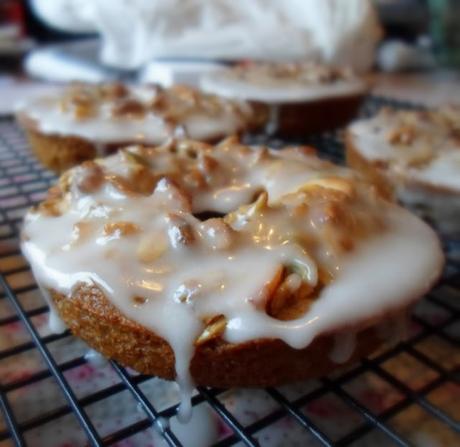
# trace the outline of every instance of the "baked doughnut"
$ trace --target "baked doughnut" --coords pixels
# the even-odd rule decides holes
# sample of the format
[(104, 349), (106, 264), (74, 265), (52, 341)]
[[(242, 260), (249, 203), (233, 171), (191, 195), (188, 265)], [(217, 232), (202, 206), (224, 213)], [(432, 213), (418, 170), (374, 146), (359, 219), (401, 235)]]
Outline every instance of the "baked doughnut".
[(27, 214), (22, 233), (22, 249), (41, 288), (70, 330), (102, 353), (142, 372), (177, 380), (182, 390), (190, 391), (193, 384), (220, 386), (266, 386), (322, 375), (339, 365), (366, 356), (396, 331), (394, 325), (409, 306), (432, 286), (442, 270), (443, 257), (436, 234), (422, 221), (404, 209), (381, 198), (377, 190), (352, 171), (318, 159), (310, 148), (294, 147), (279, 151), (241, 145), (233, 138), (214, 146), (187, 140), (151, 148), (132, 145), (107, 158), (87, 162), (66, 172), (49, 192), (48, 198)]
[(34, 98), (21, 104), (18, 109), (17, 116), (19, 122), (25, 130), (34, 153), (45, 166), (59, 172), (86, 160), (105, 155), (124, 145), (133, 143), (152, 144), (161, 144), (173, 136), (187, 137), (210, 142), (215, 142), (229, 135), (255, 129), (265, 122), (267, 114), (262, 107), (254, 107), (243, 101), (235, 101), (201, 93), (189, 86), (178, 85), (168, 88), (152, 85), (132, 86), (116, 83), (95, 85), (78, 83), (49, 96)]
[(223, 96), (248, 100), (253, 103), (270, 105), (271, 117), (268, 127), (268, 131), (286, 138), (303, 136), (313, 133), (334, 129), (347, 123), (354, 118), (368, 89), (366, 82), (354, 75), (350, 69), (333, 68), (316, 63), (307, 62), (303, 63), (250, 63), (212, 72), (201, 79), (201, 88), (207, 92)]
[(384, 108), (374, 117), (357, 121), (348, 128), (346, 138), (347, 164), (365, 173), (382, 185), (386, 184), (387, 191), (392, 191), (401, 202), (435, 223), (438, 228), (448, 236), (458, 236), (460, 232), (460, 107), (447, 106), (429, 111), (416, 111), (410, 110), (398, 111)]

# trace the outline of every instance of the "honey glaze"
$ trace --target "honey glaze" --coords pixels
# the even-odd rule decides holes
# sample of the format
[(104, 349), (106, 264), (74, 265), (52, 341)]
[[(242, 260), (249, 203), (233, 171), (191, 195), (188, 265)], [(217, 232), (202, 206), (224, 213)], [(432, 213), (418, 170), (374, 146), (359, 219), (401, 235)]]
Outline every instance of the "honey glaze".
[[(86, 163), (64, 174), (45, 202), (27, 214), (22, 235), (22, 248), (41, 287), (69, 296), (83, 283), (97, 285), (120, 312), (166, 340), (174, 351), (177, 379), (182, 395), (178, 418), (183, 421), (190, 417), (193, 382), (189, 369), (196, 346), (216, 337), (235, 343), (264, 338), (277, 338), (297, 349), (305, 348), (319, 335), (356, 324), (362, 326), (371, 318), (406, 306), (426, 291), (438, 276), (442, 267), (442, 254), (437, 237), (429, 227), (405, 210), (381, 199), (373, 188), (353, 172), (316, 158), (308, 148), (296, 147), (277, 152), (260, 147), (244, 147), (232, 138), (215, 147), (191, 141), (173, 142), (158, 148), (129, 147), (109, 158)], [(338, 362), (344, 361), (355, 350), (351, 336), (346, 345), (331, 355)]]

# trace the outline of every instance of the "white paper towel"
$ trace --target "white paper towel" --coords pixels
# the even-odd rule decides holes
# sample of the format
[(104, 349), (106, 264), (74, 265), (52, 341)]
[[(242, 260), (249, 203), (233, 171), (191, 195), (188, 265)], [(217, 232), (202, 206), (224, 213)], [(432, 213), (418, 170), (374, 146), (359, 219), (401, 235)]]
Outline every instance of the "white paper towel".
[(277, 60), (314, 59), (335, 64), (348, 64), (358, 71), (368, 70), (373, 63), (375, 47), (381, 35), (379, 24), (371, 0), (130, 0), (33, 0), (34, 9), (45, 21), (58, 28), (76, 31), (91, 29), (100, 33), (103, 41), (101, 57), (106, 64), (122, 68), (137, 68), (154, 58), (163, 57), (215, 59), (226, 60), (247, 59)]

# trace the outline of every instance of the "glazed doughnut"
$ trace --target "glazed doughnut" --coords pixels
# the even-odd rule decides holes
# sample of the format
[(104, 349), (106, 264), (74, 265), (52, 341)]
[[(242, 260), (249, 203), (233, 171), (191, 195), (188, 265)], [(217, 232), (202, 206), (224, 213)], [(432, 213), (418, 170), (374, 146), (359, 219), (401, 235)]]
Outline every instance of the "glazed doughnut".
[(177, 380), (186, 397), (194, 384), (218, 386), (267, 386), (326, 374), (336, 367), (369, 354), (395, 332), (395, 321), (434, 284), (442, 269), (443, 257), (436, 234), (422, 221), (404, 209), (382, 198), (377, 190), (355, 172), (317, 158), (310, 147), (293, 147), (280, 151), (242, 145), (233, 138), (214, 146), (187, 140), (150, 148), (132, 145), (107, 158), (87, 162), (66, 172), (49, 192), (48, 198), (27, 214), (22, 233), (22, 249), (42, 290), (48, 297), (51, 305), (73, 332), (102, 353), (142, 372)]
[(119, 83), (93, 85), (77, 83), (50, 96), (34, 98), (24, 102), (18, 107), (17, 116), (19, 122), (25, 130), (34, 152), (42, 163), (50, 169), (60, 172), (85, 160), (106, 155), (120, 147), (131, 143), (160, 144), (173, 136), (187, 137), (210, 142), (217, 141), (229, 135), (255, 129), (264, 124), (267, 114), (263, 107), (252, 106), (243, 101), (235, 101), (201, 93), (191, 87), (182, 85), (165, 88), (155, 85), (130, 86)]
[(202, 77), (200, 85), (204, 91), (223, 96), (248, 100), (255, 104), (263, 104), (271, 107), (271, 118), (268, 124), (268, 131), (286, 138), (303, 136), (313, 133), (337, 128), (347, 123), (354, 118), (368, 89), (367, 83), (347, 68), (335, 68), (312, 62), (298, 63), (251, 63), (213, 72)]
[(444, 234), (457, 237), (460, 233), (460, 107), (447, 106), (430, 111), (392, 110), (388, 108), (383, 109), (374, 117), (357, 121), (349, 127), (346, 138), (347, 156), (348, 164), (376, 180), (380, 185), (385, 184), (388, 191), (392, 191), (399, 201), (433, 222)]

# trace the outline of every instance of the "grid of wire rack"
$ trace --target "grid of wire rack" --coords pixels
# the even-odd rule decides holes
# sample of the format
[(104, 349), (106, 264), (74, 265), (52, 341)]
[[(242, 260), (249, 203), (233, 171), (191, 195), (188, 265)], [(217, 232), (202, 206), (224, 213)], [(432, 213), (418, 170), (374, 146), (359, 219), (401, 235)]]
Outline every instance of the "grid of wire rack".
[[(384, 441), (382, 445), (394, 444), (403, 446), (418, 443), (401, 426), (392, 422), (406, 409), (415, 407), (423, 412), (425, 421), (432, 421), (448, 433), (446, 446), (453, 442), (460, 446), (460, 409), (458, 349), (460, 328), (460, 258), (456, 252), (460, 243), (453, 241), (445, 241), (446, 249), (450, 253), (443, 278), (440, 284), (421, 301), (428, 312), (415, 312), (412, 318), (418, 329), (409, 339), (340, 373), (319, 380), (315, 388), (293, 399), (285, 394), (282, 389), (268, 389), (264, 390), (275, 404), (275, 408), (256, 421), (248, 424), (242, 423), (220, 399), (225, 391), (200, 387), (192, 400), (194, 406), (207, 402), (227, 427), (227, 434), (216, 442), (218, 446), (241, 444), (250, 446), (263, 445), (259, 433), (282, 418), (288, 416), (311, 436), (312, 441), (320, 445), (366, 445), (366, 434), (378, 431)], [(23, 302), (22, 295), (37, 288), (34, 283), (18, 287), (12, 279), (30, 271), (26, 263), (10, 266), (3, 260), (20, 257), (18, 245), (18, 231), (23, 214), (28, 207), (40, 200), (55, 178), (51, 173), (43, 169), (30, 154), (25, 139), (11, 117), (2, 117), (0, 123), (0, 306), (8, 302), (9, 313), (0, 319), (0, 329), (6, 325), (19, 324), (28, 332), (28, 339), (11, 347), (0, 344), (0, 362), (14, 356), (39, 352), (44, 366), (31, 374), (5, 381), (0, 372), (0, 400), (4, 421), (0, 429), (0, 445), (29, 445), (26, 438), (29, 431), (46, 424), (58, 424), (61, 417), (73, 414), (83, 430), (90, 446), (114, 445), (141, 432), (158, 426), (159, 418), (171, 418), (177, 409), (175, 405), (159, 410), (155, 402), (144, 393), (141, 385), (150, 377), (136, 374), (114, 362), (109, 365), (120, 379), (114, 384), (78, 397), (65, 373), (88, 362), (83, 355), (60, 362), (55, 359), (50, 348), (51, 344), (59, 340), (72, 337), (70, 333), (42, 335), (36, 328), (33, 318), (47, 314), (48, 308), (44, 304), (29, 308)], [(62, 404), (25, 420), (19, 420), (11, 403), (10, 395), (45, 379), (54, 380), (65, 398)], [(126, 391), (138, 403), (140, 418), (117, 429), (101, 434), (88, 412), (88, 406)], [(341, 401), (349, 411), (360, 415), (360, 421), (355, 427), (337, 438), (332, 436), (320, 421), (302, 410), (304, 406), (326, 394), (331, 394)], [(367, 374), (373, 374), (397, 391), (401, 397), (382, 411), (376, 411), (356, 397), (347, 386), (351, 381), (358, 381)], [(416, 388), (404, 378), (384, 366), (403, 355), (417, 363), (425, 371), (430, 371), (429, 378)], [(318, 148), (321, 155), (335, 162), (343, 162), (343, 149), (339, 132), (314, 136), (307, 142)], [(382, 105), (402, 105), (382, 98), (370, 98), (363, 108), (363, 115), (369, 115)], [(172, 446), (182, 445), (169, 425), (164, 425), (161, 434), (166, 444)], [(420, 348), (425, 340), (435, 338), (445, 347), (442, 359), (436, 349)], [(452, 399), (446, 404), (435, 399), (436, 391), (447, 386)], [(433, 321), (428, 317), (434, 307), (444, 315), (439, 321)], [(281, 145), (281, 141), (272, 141), (274, 146)]]

